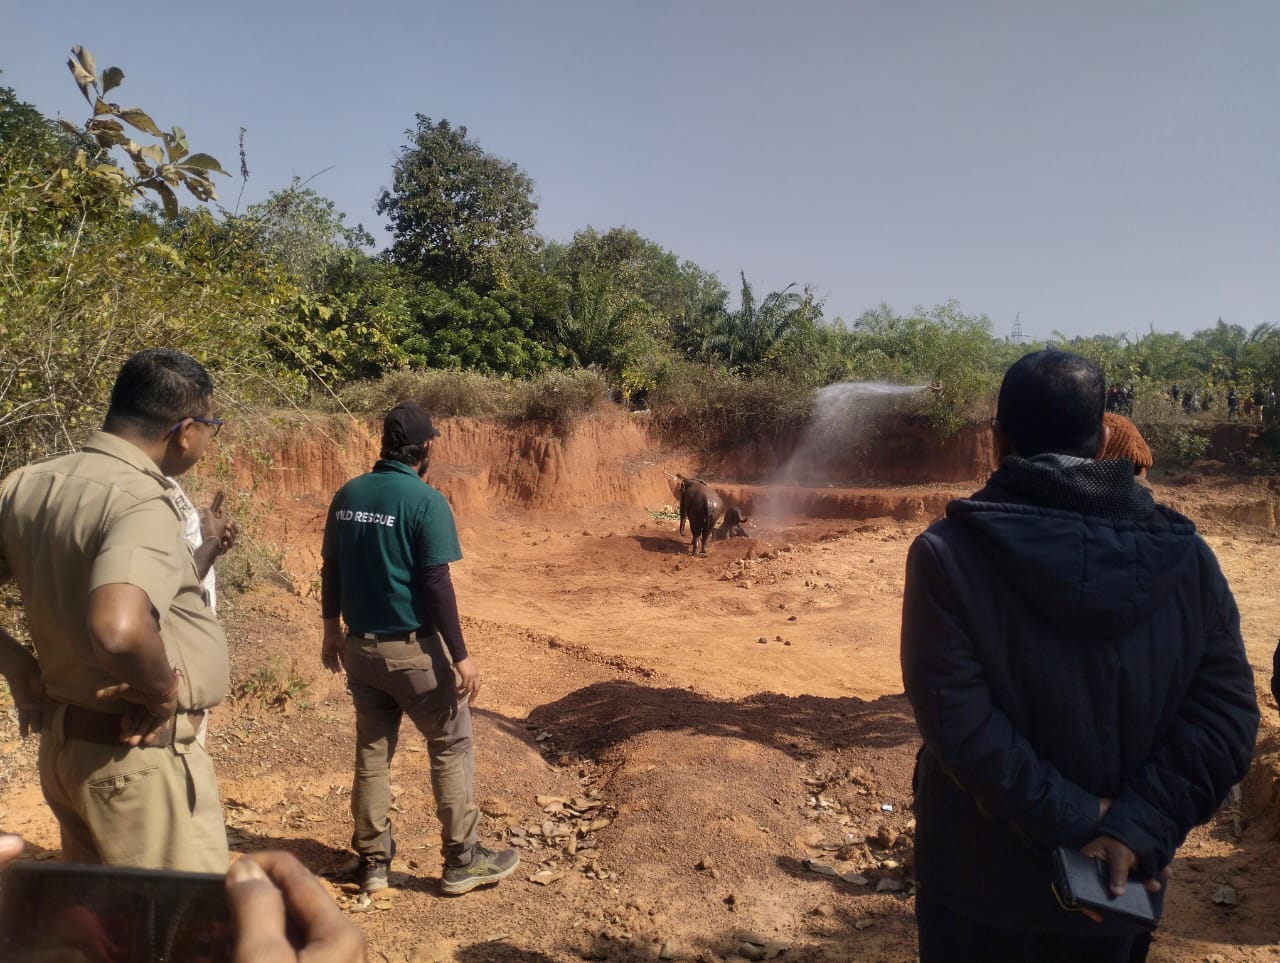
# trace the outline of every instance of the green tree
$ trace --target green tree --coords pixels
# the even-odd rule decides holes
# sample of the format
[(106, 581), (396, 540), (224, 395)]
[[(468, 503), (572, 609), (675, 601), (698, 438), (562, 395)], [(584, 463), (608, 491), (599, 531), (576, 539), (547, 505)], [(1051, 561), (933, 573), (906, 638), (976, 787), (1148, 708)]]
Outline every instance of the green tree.
[(0, 86), (0, 167), (6, 168), (11, 164), (20, 164), (37, 169), (52, 162), (68, 163), (76, 150), (91, 146), (88, 142), (46, 119), (36, 108), (19, 100), (12, 88)]
[(534, 232), (537, 206), (532, 197), (533, 181), (516, 165), (491, 156), (469, 137), (466, 126), (453, 127), (447, 119), (436, 122), (418, 113), (416, 127), (405, 132), (410, 139), (393, 166), (393, 186), (378, 199), (377, 211), (389, 217), (394, 238), (389, 254), (396, 263), (422, 279), (444, 285), (467, 283), (479, 288), (497, 286), (512, 280), (513, 270), (539, 241)]
[(1226, 378), (1232, 377), (1235, 371), (1239, 367), (1249, 340), (1249, 334), (1243, 326), (1236, 324), (1229, 324), (1219, 317), (1214, 327), (1194, 332), (1193, 339), (1198, 342), (1208, 359), (1212, 376)]
[(775, 344), (768, 354), (769, 367), (780, 376), (787, 377), (807, 386), (815, 388), (841, 381), (851, 380), (855, 375), (853, 360), (854, 336), (840, 319), (828, 322), (819, 317), (804, 315), (797, 321), (787, 338)]
[(552, 352), (533, 337), (536, 319), (519, 292), (512, 288), (498, 288), (482, 294), (466, 284), (445, 288), (428, 282), (422, 284), (414, 296), (412, 308), (416, 331), (404, 340), (403, 346), (412, 360), (433, 367), (472, 370), (488, 373), (528, 377), (548, 367), (552, 360)]
[[(0, 166), (0, 476), (22, 461), (74, 447), (88, 428), (99, 423), (110, 385), (122, 360), (140, 345), (166, 344), (194, 354), (214, 371), (223, 406), (300, 398), (310, 380), (322, 376), (322, 333), (289, 327), (300, 291), (262, 252), (235, 219), (217, 219), (206, 209), (177, 209), (177, 197), (164, 180), (168, 195), (147, 182), (153, 175), (187, 187), (199, 198), (209, 168), (189, 164), (172, 131), (153, 152), (142, 155), (151, 173), (131, 178), (105, 156), (125, 124), (146, 126), (141, 110), (99, 104), (85, 127), (96, 144), (64, 154), (3, 150)], [(82, 90), (110, 90), (124, 74), (110, 67), (98, 81), (88, 52), (76, 49), (72, 69)], [(33, 129), (33, 111), (8, 91), (2, 99), (21, 130)], [(161, 220), (156, 209), (134, 207), (140, 190), (159, 197), (172, 218)], [(124, 153), (142, 152), (131, 140)]]
[(1134, 353), (1127, 335), (1104, 335), (1068, 338), (1059, 332), (1054, 331), (1054, 340), (1062, 345), (1063, 349), (1090, 359), (1101, 368), (1108, 384), (1128, 383), (1133, 380), (1132, 361)]
[(990, 395), (1010, 363), (1032, 346), (1022, 347), (991, 338), (991, 322), (984, 316), (965, 315), (953, 301), (926, 311), (918, 307), (908, 316), (899, 316), (885, 303), (863, 314), (854, 325), (853, 367), (860, 378), (882, 378), (904, 383), (931, 384), (935, 390), (926, 395), (933, 424), (945, 431), (956, 431), (968, 418), (979, 416), (979, 404), (989, 410)]
[(1131, 346), (1129, 368), (1135, 381), (1142, 381), (1163, 390), (1176, 383), (1186, 383), (1191, 380), (1196, 369), (1196, 360), (1187, 339), (1179, 333), (1159, 333), (1153, 328)]
[(567, 352), (572, 362), (580, 367), (596, 366), (617, 375), (628, 351), (642, 335), (646, 320), (655, 314), (651, 306), (641, 298), (633, 295), (614, 283), (610, 274), (602, 270), (583, 268), (576, 276), (568, 298), (567, 310), (557, 329), (558, 342)]
[[(318, 294), (300, 291), (293, 301), (288, 332), (281, 331), (281, 341), (297, 350), (305, 346), (314, 357), (308, 372), (320, 380), (342, 381), (376, 377), (408, 366), (421, 359), (414, 357), (410, 346), (419, 329), (415, 311), (417, 282), (394, 265), (353, 248), (335, 252), (326, 269), (325, 290)], [(288, 352), (281, 355), (282, 363), (291, 364)]]
[(673, 328), (681, 323), (692, 301), (724, 301), (725, 291), (717, 279), (689, 261), (681, 263), (675, 254), (630, 228), (615, 227), (602, 234), (589, 227), (577, 233), (569, 244), (548, 243), (546, 261), (548, 270), (571, 285), (577, 277), (589, 277), (602, 272), (609, 276), (612, 289), (620, 296), (641, 299), (652, 308), (650, 318), (656, 326), (651, 333), (666, 340), (670, 339)]
[(346, 253), (373, 247), (373, 238), (359, 225), (351, 228), (344, 223), (345, 218), (333, 202), (310, 188), (294, 188), (272, 192), (266, 200), (250, 206), (245, 213), (245, 220), (258, 230), (263, 251), (296, 279), (303, 290), (314, 295), (328, 289), (329, 274)]
[(543, 261), (547, 274), (557, 282), (565, 294), (554, 327), (555, 349), (568, 364), (597, 366), (627, 398), (655, 386), (672, 357), (677, 334), (687, 329), (689, 317), (707, 303), (722, 307), (726, 294), (716, 278), (689, 261), (681, 263), (675, 254), (627, 227), (615, 227), (602, 234), (590, 227), (576, 233), (569, 244), (547, 243)]
[(1280, 387), (1280, 329), (1271, 324), (1257, 325), (1251, 333), (1245, 354), (1246, 361), (1256, 373), (1254, 388)]
[(672, 341), (674, 349), (681, 357), (700, 362), (710, 362), (715, 356), (715, 339), (727, 313), (728, 292), (715, 275), (704, 271), (692, 262), (686, 261), (682, 268), (684, 282), (680, 309), (672, 324)]

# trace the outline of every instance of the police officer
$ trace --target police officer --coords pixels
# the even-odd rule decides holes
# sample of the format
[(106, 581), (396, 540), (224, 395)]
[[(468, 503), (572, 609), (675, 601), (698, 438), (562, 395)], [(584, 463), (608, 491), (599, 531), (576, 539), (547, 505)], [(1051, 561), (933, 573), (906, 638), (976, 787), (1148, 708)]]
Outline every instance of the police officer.
[[(212, 412), (212, 381), (194, 358), (168, 349), (152, 349), (131, 356), (117, 375), (103, 429), (92, 433), (80, 451), (18, 469), (0, 485), (0, 580), (16, 579), (36, 654), (34, 661), (10, 636), (0, 634), (0, 668), (19, 682), (20, 717), (41, 727), (39, 762), (42, 790), (60, 825), (63, 858), (70, 861), (223, 873), (229, 854), (212, 763), (196, 737), (207, 710), (224, 699), (230, 675), (225, 637), (204, 597), (172, 481), (199, 461), (222, 423)], [(220, 552), (227, 519), (210, 519), (209, 552)]]
[(448, 566), (462, 557), (453, 516), (444, 495), (422, 481), (428, 467), (431, 440), (439, 435), (426, 411), (410, 400), (393, 408), (384, 419), (381, 456), (371, 471), (348, 482), (335, 494), (326, 519), (322, 552), (322, 661), (333, 673), (345, 669), (356, 712), (356, 768), (352, 793), (353, 847), (361, 861), (361, 887), (369, 893), (388, 887), (388, 867), (396, 851), (390, 824), (390, 765), (404, 714), (426, 737), (437, 813), (442, 825), (443, 892), (458, 895), (509, 876), (519, 863), (516, 851), (491, 852), (478, 842), (479, 811), (473, 799), (473, 743), (469, 705), (479, 693), (479, 674), (465, 647)]

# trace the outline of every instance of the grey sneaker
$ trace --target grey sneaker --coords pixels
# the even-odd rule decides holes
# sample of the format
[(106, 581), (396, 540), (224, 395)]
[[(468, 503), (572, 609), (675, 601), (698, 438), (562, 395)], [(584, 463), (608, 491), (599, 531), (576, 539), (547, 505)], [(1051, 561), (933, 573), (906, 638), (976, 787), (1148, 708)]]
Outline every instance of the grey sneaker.
[(509, 849), (498, 852), (491, 851), (477, 843), (472, 850), (471, 861), (465, 865), (446, 868), (443, 877), (442, 889), (446, 895), (461, 895), (479, 886), (494, 883), (510, 875), (519, 865), (519, 855), (515, 849)]
[(389, 863), (381, 861), (368, 860), (362, 862), (360, 868), (360, 880), (362, 892), (371, 893), (389, 888)]

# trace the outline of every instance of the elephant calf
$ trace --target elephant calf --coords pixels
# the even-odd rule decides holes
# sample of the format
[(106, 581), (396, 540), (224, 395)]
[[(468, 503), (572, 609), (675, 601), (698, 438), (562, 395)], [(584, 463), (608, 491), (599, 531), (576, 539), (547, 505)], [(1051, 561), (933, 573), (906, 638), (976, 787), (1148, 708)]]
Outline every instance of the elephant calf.
[(720, 526), (715, 532), (713, 538), (718, 541), (736, 537), (749, 537), (744, 525), (750, 520), (747, 516), (742, 515), (741, 510), (736, 506), (729, 506), (726, 510)]

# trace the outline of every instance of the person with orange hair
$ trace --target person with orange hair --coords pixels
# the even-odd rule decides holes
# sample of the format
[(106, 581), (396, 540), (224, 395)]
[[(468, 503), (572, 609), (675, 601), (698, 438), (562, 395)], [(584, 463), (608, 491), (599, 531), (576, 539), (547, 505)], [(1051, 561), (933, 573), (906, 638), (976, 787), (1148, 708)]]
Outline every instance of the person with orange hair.
[(1129, 418), (1114, 412), (1105, 412), (1103, 417), (1106, 436), (1104, 446), (1097, 460), (1127, 459), (1133, 462), (1135, 476), (1145, 478), (1148, 470), (1153, 464), (1153, 457), (1149, 447), (1136, 425)]

